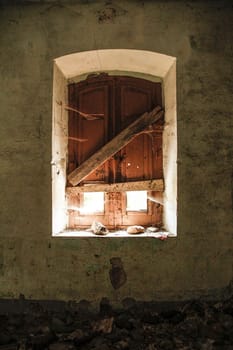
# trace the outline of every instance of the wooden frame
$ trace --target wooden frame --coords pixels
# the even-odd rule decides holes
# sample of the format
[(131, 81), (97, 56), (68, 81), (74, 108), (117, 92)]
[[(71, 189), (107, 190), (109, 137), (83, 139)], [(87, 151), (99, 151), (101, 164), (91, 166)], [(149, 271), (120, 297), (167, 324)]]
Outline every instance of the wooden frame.
[(66, 193), (68, 196), (72, 196), (80, 193), (87, 192), (116, 192), (135, 191), (144, 190), (148, 191), (152, 191), (163, 192), (164, 190), (164, 183), (163, 179), (155, 179), (151, 180), (139, 181), (130, 182), (118, 183), (108, 184), (102, 183), (90, 184), (86, 184), (81, 186), (73, 187), (67, 187), (66, 189)]

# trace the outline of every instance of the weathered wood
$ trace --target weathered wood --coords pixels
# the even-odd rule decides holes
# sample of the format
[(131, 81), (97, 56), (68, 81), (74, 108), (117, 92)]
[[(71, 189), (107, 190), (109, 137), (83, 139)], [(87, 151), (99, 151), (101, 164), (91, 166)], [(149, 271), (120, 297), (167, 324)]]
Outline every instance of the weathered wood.
[(74, 187), (67, 187), (66, 190), (66, 194), (71, 196), (76, 195), (83, 192), (112, 192), (135, 191), (142, 190), (151, 191), (155, 191), (162, 192), (164, 189), (164, 183), (163, 179), (154, 179), (152, 180), (139, 181), (129, 182), (120, 183), (108, 184), (102, 183), (92, 184), (88, 184), (80, 186)]
[(158, 106), (151, 111), (152, 112), (147, 112), (142, 115), (122, 131), (110, 141), (101, 148), (68, 175), (68, 179), (70, 183), (74, 186), (78, 184), (87, 176), (93, 171), (130, 142), (139, 133), (150, 125), (157, 121), (163, 116), (163, 112), (159, 106)]
[(102, 114), (91, 114), (85, 113), (80, 111), (76, 108), (71, 107), (67, 105), (65, 105), (65, 109), (71, 111), (75, 112), (79, 114), (87, 120), (94, 120), (103, 118), (104, 115)]

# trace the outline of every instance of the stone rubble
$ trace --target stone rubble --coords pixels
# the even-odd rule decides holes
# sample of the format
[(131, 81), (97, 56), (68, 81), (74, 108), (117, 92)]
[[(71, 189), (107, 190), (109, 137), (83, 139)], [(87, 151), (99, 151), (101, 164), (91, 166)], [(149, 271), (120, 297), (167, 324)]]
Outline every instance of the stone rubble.
[(29, 312), (0, 314), (0, 350), (128, 350), (172, 350), (176, 349), (183, 350), (233, 350), (233, 297), (215, 303), (198, 300), (194, 300), (175, 307), (160, 307), (158, 303), (148, 303), (138, 302), (127, 297), (122, 303), (122, 307), (114, 310), (106, 297), (101, 300), (99, 312), (95, 313), (85, 309), (85, 305), (80, 309), (73, 307), (60, 311), (50, 311), (38, 308)]

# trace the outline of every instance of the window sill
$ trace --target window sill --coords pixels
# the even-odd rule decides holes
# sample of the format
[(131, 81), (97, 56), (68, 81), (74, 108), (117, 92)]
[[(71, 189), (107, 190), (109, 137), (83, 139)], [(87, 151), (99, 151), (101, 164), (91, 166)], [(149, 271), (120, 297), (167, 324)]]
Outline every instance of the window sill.
[(121, 238), (126, 237), (126, 238), (139, 237), (146, 237), (155, 238), (163, 240), (172, 237), (176, 237), (176, 235), (165, 231), (149, 232), (140, 233), (134, 234), (130, 234), (126, 232), (128, 231), (122, 230), (116, 231), (112, 231), (105, 235), (99, 235), (83, 230), (79, 231), (71, 230), (67, 230), (53, 235), (53, 237), (68, 237), (75, 238), (73, 237), (86, 238), (94, 237), (97, 238), (112, 238), (117, 237)]

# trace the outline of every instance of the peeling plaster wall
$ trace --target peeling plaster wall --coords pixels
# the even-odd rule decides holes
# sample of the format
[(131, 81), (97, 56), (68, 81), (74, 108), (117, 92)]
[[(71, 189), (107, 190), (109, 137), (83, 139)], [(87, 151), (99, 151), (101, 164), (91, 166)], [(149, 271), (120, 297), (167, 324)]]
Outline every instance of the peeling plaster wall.
[[(232, 35), (233, 12), (230, 1), (189, 1), (134, 1), (45, 1), (41, 4), (35, 1), (26, 1), (20, 5), (3, 5), (0, 9), (0, 69), (1, 73), (0, 114), (0, 152), (1, 156), (0, 179), (1, 192), (0, 215), (0, 298), (17, 298), (20, 294), (33, 299), (88, 300), (96, 304), (104, 295), (117, 304), (125, 297), (131, 297), (141, 300), (180, 300), (201, 296), (213, 298), (224, 296), (232, 281), (232, 154), (232, 97), (233, 87), (232, 60), (233, 56)], [(178, 237), (163, 242), (155, 239), (59, 239), (51, 237), (52, 200), (50, 163), (51, 153), (53, 59), (70, 53), (107, 48), (119, 48), (147, 50), (177, 57), (178, 193)], [(110, 279), (111, 262), (114, 257), (120, 258), (126, 282), (115, 290)]]

